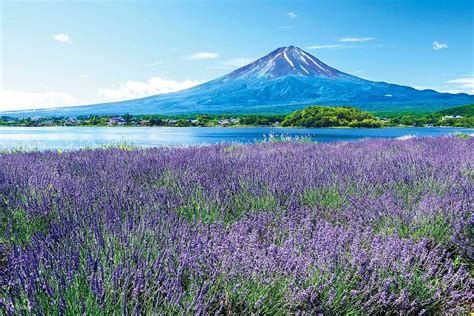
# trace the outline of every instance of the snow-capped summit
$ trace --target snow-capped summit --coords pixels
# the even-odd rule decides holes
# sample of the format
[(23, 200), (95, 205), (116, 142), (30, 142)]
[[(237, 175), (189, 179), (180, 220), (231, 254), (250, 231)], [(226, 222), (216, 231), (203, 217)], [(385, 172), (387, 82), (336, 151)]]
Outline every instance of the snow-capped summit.
[(240, 79), (253, 79), (258, 78), (273, 79), (285, 76), (319, 77), (334, 78), (347, 75), (327, 65), (314, 56), (297, 47), (291, 46), (279, 48), (259, 59), (221, 78), (226, 81)]

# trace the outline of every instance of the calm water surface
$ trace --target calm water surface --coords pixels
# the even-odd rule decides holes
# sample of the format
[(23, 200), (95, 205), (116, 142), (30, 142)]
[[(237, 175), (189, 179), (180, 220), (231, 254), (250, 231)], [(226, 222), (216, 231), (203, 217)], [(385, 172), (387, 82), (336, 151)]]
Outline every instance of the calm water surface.
[(366, 138), (381, 138), (386, 137), (393, 138), (411, 135), (419, 137), (428, 136), (433, 137), (458, 133), (474, 134), (474, 129), (462, 128), (416, 128), (350, 129), (346, 128), (340, 129), (330, 128), (308, 129), (282, 128), (212, 128), (190, 127), (0, 127), (0, 149), (24, 148), (33, 149), (75, 149), (87, 147), (95, 147), (107, 144), (117, 144), (124, 143), (142, 146), (164, 146), (207, 144), (223, 142), (231, 142), (250, 143), (268, 139), (268, 135), (296, 137), (308, 137), (315, 141), (321, 142), (342, 141), (351, 141)]

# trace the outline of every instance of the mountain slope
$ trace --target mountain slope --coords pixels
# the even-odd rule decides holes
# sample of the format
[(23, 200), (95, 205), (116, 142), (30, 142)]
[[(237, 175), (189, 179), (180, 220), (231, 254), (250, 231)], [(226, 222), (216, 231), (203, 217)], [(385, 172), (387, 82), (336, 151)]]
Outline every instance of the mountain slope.
[(201, 113), (285, 113), (302, 108), (310, 104), (333, 105), (353, 105), (365, 110), (392, 111), (409, 110), (436, 110), (474, 102), (474, 95), (439, 93), (433, 90), (417, 90), (410, 87), (366, 80), (340, 71), (329, 66), (310, 54), (296, 47), (291, 46), (279, 48), (250, 64), (236, 70), (224, 76), (186, 90), (173, 93), (158, 95), (140, 99), (112, 103), (38, 111), (17, 112), (14, 116), (74, 116), (95, 114), (96, 115), (114, 115), (127, 113), (136, 114), (178, 114)]

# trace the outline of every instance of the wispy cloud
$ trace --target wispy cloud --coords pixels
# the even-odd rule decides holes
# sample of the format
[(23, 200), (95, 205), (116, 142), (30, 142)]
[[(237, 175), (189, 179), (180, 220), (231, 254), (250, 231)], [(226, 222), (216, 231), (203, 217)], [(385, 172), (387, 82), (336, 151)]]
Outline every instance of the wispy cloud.
[(52, 35), (54, 40), (65, 43), (72, 43), (72, 42), (70, 38), (67, 34), (61, 33), (59, 34), (54, 34)]
[(155, 61), (150, 63), (145, 63), (144, 66), (147, 67), (152, 67), (161, 65), (164, 63), (160, 60)]
[(67, 93), (50, 91), (46, 92), (30, 92), (20, 91), (4, 90), (0, 92), (0, 109), (3, 111), (11, 111), (33, 109), (51, 108), (53, 107), (78, 105), (79, 101), (75, 96)]
[(237, 67), (241, 67), (246, 65), (254, 61), (254, 58), (233, 58), (235, 59), (226, 60), (217, 65), (211, 66), (206, 67), (206, 69), (215, 70), (229, 70), (234, 69)]
[(280, 25), (282, 26), (278, 26), (278, 29), (289, 30), (289, 29), (293, 29), (296, 27), (287, 25)]
[(440, 42), (436, 40), (432, 42), (432, 48), (435, 50), (447, 49), (448, 47), (449, 46), (445, 43)]
[(231, 67), (227, 66), (210, 66), (206, 67), (206, 69), (213, 70), (223, 70), (232, 69)]
[(130, 80), (124, 83), (119, 83), (118, 88), (102, 88), (98, 90), (98, 96), (102, 99), (108, 101), (116, 101), (139, 98), (160, 94), (174, 92), (192, 87), (201, 83), (199, 81), (187, 79), (183, 81), (178, 81), (165, 79), (158, 77), (151, 77), (147, 82), (135, 81)]
[(474, 76), (465, 76), (467, 77), (463, 77), (447, 81), (448, 84), (452, 85), (453, 89), (450, 90), (458, 93), (462, 92), (472, 94), (474, 94)]
[(296, 18), (298, 15), (296, 13), (292, 12), (288, 12), (288, 17), (292, 18)]
[(241, 67), (246, 65), (252, 62), (255, 59), (249, 58), (236, 58), (229, 60), (223, 63), (230, 66)]
[(348, 37), (346, 38), (342, 38), (338, 40), (339, 42), (348, 43), (353, 43), (366, 42), (371, 41), (376, 39), (373, 37)]
[(317, 45), (309, 46), (308, 49), (329, 49), (340, 48), (344, 47), (344, 45), (338, 44), (333, 44), (331, 45)]
[(200, 60), (211, 59), (215, 59), (219, 57), (220, 56), (216, 53), (212, 52), (200, 52), (196, 53), (187, 57), (187, 59), (192, 60)]

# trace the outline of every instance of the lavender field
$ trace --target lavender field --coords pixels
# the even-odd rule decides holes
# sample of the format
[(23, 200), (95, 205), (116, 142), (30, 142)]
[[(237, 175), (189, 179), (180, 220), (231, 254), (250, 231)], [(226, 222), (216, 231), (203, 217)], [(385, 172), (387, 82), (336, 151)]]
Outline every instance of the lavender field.
[(114, 148), (61, 152), (15, 152), (0, 154), (0, 314), (184, 314), (392, 314), (441, 313), (470, 314), (474, 295), (474, 138), (440, 137), (402, 140), (370, 140), (347, 143), (305, 144), (291, 142), (242, 145), (235, 144), (153, 149)]

